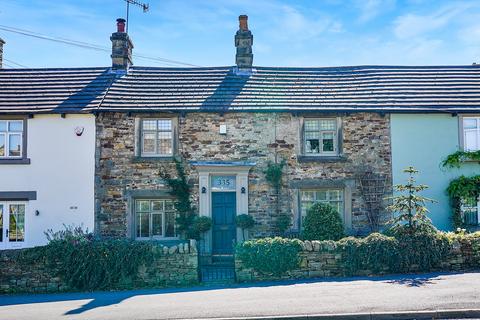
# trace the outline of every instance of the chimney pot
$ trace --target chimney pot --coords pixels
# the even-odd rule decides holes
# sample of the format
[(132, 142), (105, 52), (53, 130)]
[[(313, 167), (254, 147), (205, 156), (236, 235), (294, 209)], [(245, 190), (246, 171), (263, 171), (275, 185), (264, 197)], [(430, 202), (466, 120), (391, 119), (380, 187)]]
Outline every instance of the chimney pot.
[(240, 15), (239, 18), (239, 29), (243, 31), (247, 31), (248, 29), (248, 16), (246, 15)]
[(125, 31), (125, 26), (126, 20), (122, 18), (119, 18), (115, 21), (117, 21), (117, 32), (124, 33)]

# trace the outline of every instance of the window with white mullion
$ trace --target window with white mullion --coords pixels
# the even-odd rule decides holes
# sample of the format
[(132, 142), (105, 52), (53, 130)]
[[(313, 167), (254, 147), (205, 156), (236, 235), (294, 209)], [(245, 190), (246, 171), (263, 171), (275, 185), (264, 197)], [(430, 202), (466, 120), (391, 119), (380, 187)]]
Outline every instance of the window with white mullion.
[(473, 151), (480, 150), (480, 117), (463, 117), (463, 123), (464, 151)]
[(467, 225), (472, 225), (476, 226), (480, 224), (480, 197), (477, 198), (473, 197), (467, 197), (461, 199), (461, 210), (463, 222)]
[(334, 118), (327, 118), (321, 119), (305, 119), (304, 124), (304, 144), (305, 154), (312, 155), (335, 155), (338, 153), (337, 120)]
[(141, 129), (141, 136), (142, 156), (171, 156), (173, 153), (173, 138), (172, 119), (143, 119)]
[(323, 203), (328, 204), (334, 208), (340, 215), (342, 218), (344, 215), (344, 191), (341, 189), (319, 189), (315, 190), (302, 190), (300, 193), (300, 208), (302, 219), (302, 224), (305, 217), (309, 208), (313, 206), (316, 203)]
[(23, 120), (0, 120), (0, 158), (21, 158), (23, 154)]
[(135, 237), (138, 239), (172, 238), (176, 237), (175, 230), (175, 212), (173, 202), (172, 200), (160, 199), (156, 200), (137, 200), (135, 204), (135, 220), (136, 224), (135, 229)]

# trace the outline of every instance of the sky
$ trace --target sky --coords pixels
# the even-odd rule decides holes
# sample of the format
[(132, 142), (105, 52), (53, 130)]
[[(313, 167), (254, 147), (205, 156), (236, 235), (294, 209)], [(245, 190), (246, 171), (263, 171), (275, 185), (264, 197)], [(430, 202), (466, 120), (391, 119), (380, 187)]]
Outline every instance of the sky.
[[(317, 67), (326, 66), (374, 65), (454, 65), (480, 62), (480, 1), (442, 0), (219, 0), (144, 0), (149, 2), (150, 10), (146, 14), (138, 7), (130, 6), (129, 34), (134, 44), (134, 54), (174, 60), (199, 66), (234, 66), (235, 58), (234, 35), (238, 28), (238, 15), (246, 13), (249, 17), (249, 28), (254, 36), (254, 65), (261, 66)], [(126, 6), (124, 0), (0, 0), (0, 26), (19, 28), (54, 37), (86, 42), (109, 48), (111, 44), (109, 37), (116, 28), (116, 18), (125, 17)], [(90, 50), (24, 36), (0, 30), (0, 37), (5, 40), (4, 53), (5, 63), (15, 66), (13, 62), (29, 67), (63, 67), (108, 66), (112, 63), (108, 52)], [(173, 66), (162, 62), (147, 60), (136, 57), (133, 64), (141, 66)]]

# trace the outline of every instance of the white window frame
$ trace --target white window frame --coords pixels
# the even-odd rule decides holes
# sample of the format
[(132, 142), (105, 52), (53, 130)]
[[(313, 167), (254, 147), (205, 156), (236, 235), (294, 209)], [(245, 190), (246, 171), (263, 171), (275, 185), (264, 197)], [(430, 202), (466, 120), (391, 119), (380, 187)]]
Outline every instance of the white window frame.
[[(22, 159), (24, 156), (24, 144), (25, 134), (24, 136), (25, 128), (25, 121), (22, 119), (0, 119), (0, 123), (5, 123), (5, 130), (0, 130), (0, 135), (4, 135), (4, 154), (0, 155), (0, 159)], [(20, 136), (20, 156), (9, 156), (10, 146), (10, 136)], [(9, 131), (9, 124), (12, 122), (20, 122), (22, 126), (22, 131)]]
[[(337, 202), (341, 202), (341, 206), (342, 212), (339, 212), (339, 214), (344, 224), (345, 224), (345, 219), (346, 203), (345, 199), (346, 197), (346, 193), (345, 189), (341, 188), (311, 188), (313, 189), (307, 188), (309, 189), (300, 189), (299, 196), (299, 207), (300, 225), (300, 229), (303, 229), (304, 225), (304, 219), (306, 215), (306, 210), (303, 214), (303, 206), (307, 201), (303, 200), (303, 192), (313, 192), (314, 196), (313, 203), (325, 203), (329, 204), (334, 200), (330, 200), (329, 192), (336, 191), (340, 192), (341, 197), (341, 201), (334, 201)], [(327, 192), (327, 200), (320, 200), (316, 199), (317, 195), (317, 192)]]
[(465, 218), (465, 214), (468, 208), (469, 210), (467, 211), (473, 211), (470, 209), (476, 209), (477, 217), (477, 224), (467, 224), (470, 226), (476, 226), (480, 225), (480, 197), (477, 197), (476, 207), (473, 207), (464, 205), (464, 201), (465, 200), (461, 199), (461, 204), (460, 208), (462, 216), (462, 220), (465, 224), (466, 223)]
[[(304, 118), (303, 123), (302, 135), (303, 139), (302, 144), (303, 154), (307, 156), (335, 156), (339, 155), (339, 124), (337, 118), (329, 117), (313, 117), (311, 118)], [(323, 120), (333, 121), (335, 125), (335, 128), (331, 130), (323, 130), (320, 128), (316, 131), (307, 131), (306, 122), (311, 121), (321, 121)], [(319, 153), (312, 152), (308, 152), (307, 147), (307, 132), (318, 132), (319, 138)], [(327, 133), (333, 134), (333, 151), (323, 151), (323, 135)]]
[[(462, 130), (461, 134), (462, 138), (462, 149), (465, 151), (475, 151), (480, 150), (480, 116), (462, 116), (461, 119), (461, 126)], [(467, 131), (468, 132), (476, 132), (477, 140), (477, 144), (475, 148), (473, 149), (467, 149), (466, 136)], [(476, 120), (476, 128), (472, 129), (469, 129), (465, 128), (465, 120), (467, 120), (470, 119)]]
[[(151, 198), (147, 199), (135, 199), (134, 204), (134, 238), (137, 240), (149, 240), (156, 239), (161, 240), (178, 239), (176, 222), (174, 225), (174, 236), (165, 237), (166, 227), (166, 221), (165, 217), (167, 213), (173, 213), (176, 219), (176, 213), (175, 209), (170, 211), (162, 210), (164, 211), (156, 210), (152, 210), (152, 202), (158, 201), (163, 203), (163, 208), (165, 208), (165, 202), (169, 201), (170, 202), (174, 203), (174, 200), (169, 198)], [(137, 217), (139, 213), (146, 213), (146, 211), (140, 211), (138, 208), (138, 203), (142, 201), (149, 201), (149, 209), (148, 213), (149, 217), (149, 237), (141, 237), (137, 236), (137, 222)], [(160, 214), (162, 217), (162, 235), (152, 235), (153, 229), (152, 225), (153, 221), (153, 214)]]
[[(22, 201), (0, 201), (0, 205), (3, 206), (2, 226), (0, 229), (2, 233), (2, 241), (0, 241), (0, 250), (5, 249), (19, 248), (23, 247), (26, 242), (27, 238), (27, 213), (28, 207), (26, 202)], [(9, 237), (10, 235), (10, 205), (23, 205), (25, 210), (24, 214), (24, 218), (23, 225), (24, 225), (23, 232), (24, 232), (22, 241), (10, 241)], [(6, 232), (7, 228), (9, 230), (8, 237)]]
[[(174, 150), (174, 122), (172, 118), (140, 118), (140, 157), (169, 157), (173, 156)], [(170, 132), (171, 146), (171, 153), (160, 153), (158, 149), (158, 134), (161, 132)], [(144, 152), (144, 133), (154, 133), (155, 137), (155, 152)], [(154, 130), (144, 130), (144, 121), (157, 121), (157, 128)], [(170, 130), (160, 130), (158, 127), (158, 121), (170, 121)]]

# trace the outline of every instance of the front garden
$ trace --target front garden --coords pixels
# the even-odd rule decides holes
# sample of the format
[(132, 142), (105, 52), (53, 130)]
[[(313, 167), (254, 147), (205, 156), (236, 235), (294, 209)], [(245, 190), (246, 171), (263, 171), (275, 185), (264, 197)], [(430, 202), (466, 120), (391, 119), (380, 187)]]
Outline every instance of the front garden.
[(300, 239), (269, 238), (249, 240), (238, 245), (236, 259), (237, 281), (243, 281), (331, 276), (376, 275), (391, 273), (397, 273), (478, 269), (480, 265), (480, 232), (468, 233), (463, 229), (459, 229), (454, 233), (441, 232), (434, 227), (427, 215), (426, 203), (435, 201), (421, 196), (421, 192), (429, 187), (422, 185), (416, 185), (414, 176), (418, 172), (411, 167), (404, 170), (409, 176), (406, 184), (394, 186), (398, 194), (390, 199), (391, 204), (387, 209), (394, 212), (394, 216), (382, 233), (373, 233), (364, 238), (344, 237), (342, 222), (338, 213), (330, 206), (318, 203), (310, 208), (305, 219), (305, 226)]
[[(382, 233), (373, 233), (363, 238), (345, 236), (342, 222), (338, 212), (327, 204), (318, 203), (310, 207), (305, 218), (303, 231), (299, 239), (281, 238), (262, 238), (243, 241), (236, 246), (235, 261), (236, 278), (238, 282), (281, 279), (292, 279), (339, 276), (367, 276), (394, 273), (478, 270), (480, 266), (480, 232), (470, 233), (463, 229), (448, 233), (439, 231), (431, 224), (425, 203), (435, 201), (424, 197), (420, 194), (428, 186), (416, 185), (414, 177), (417, 172), (412, 167), (404, 170), (409, 176), (406, 184), (395, 186), (397, 195), (389, 199), (389, 210), (396, 213)], [(20, 250), (9, 250), (0, 252), (0, 293), (112, 290), (154, 287), (188, 286), (199, 283), (197, 245), (195, 240), (185, 241), (169, 247), (154, 241), (137, 241), (125, 239), (100, 239), (77, 228), (68, 228), (64, 231), (48, 234), (49, 242), (46, 246)], [(178, 220), (185, 238), (198, 238), (211, 228), (211, 221), (194, 215), (189, 198), (184, 196), (177, 201)], [(188, 193), (186, 182), (182, 175), (178, 180), (167, 177), (173, 193)], [(244, 232), (256, 223), (250, 215), (238, 215), (236, 223)]]

